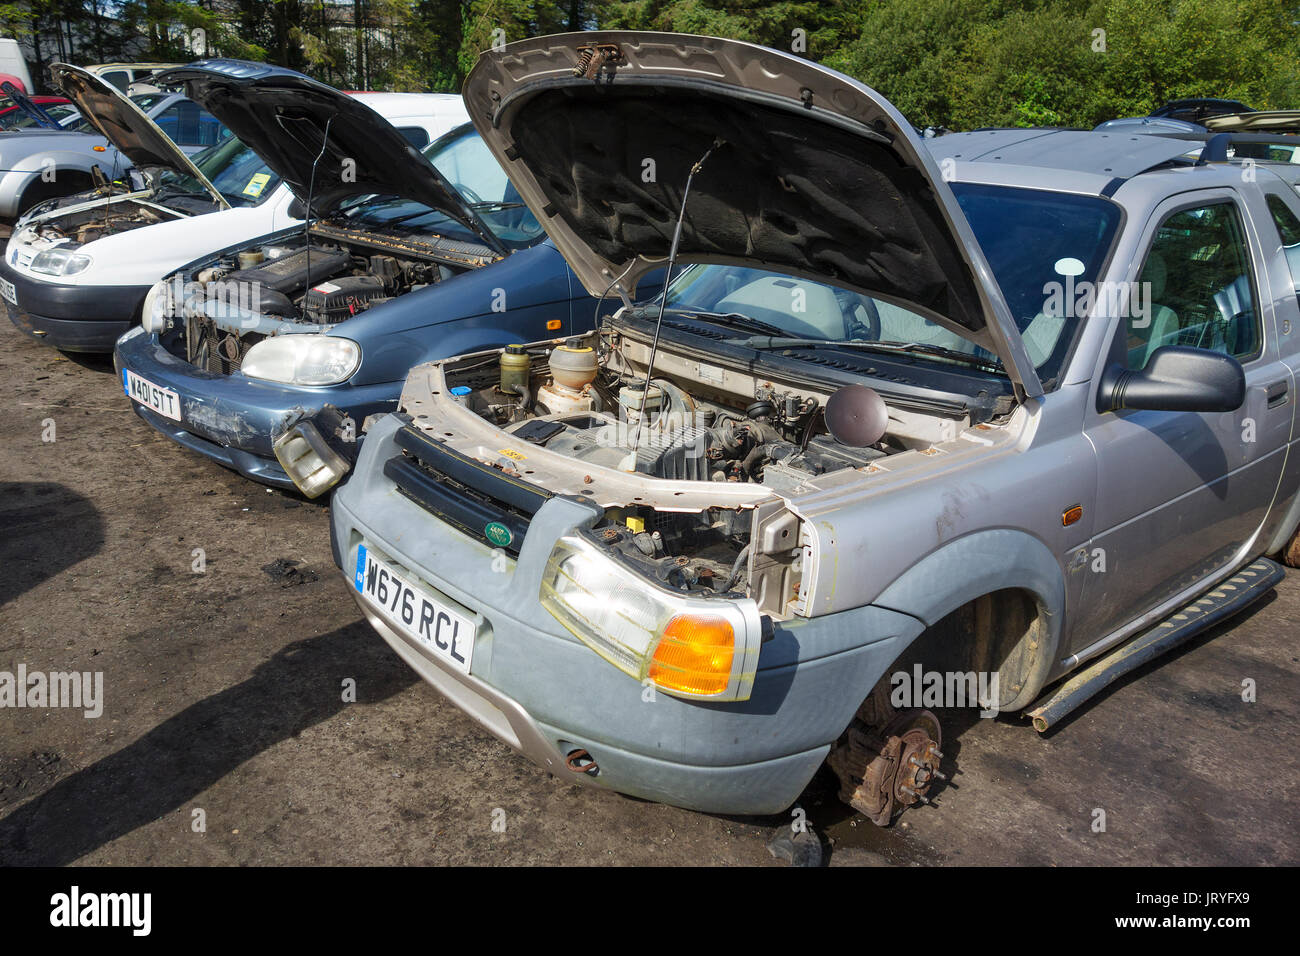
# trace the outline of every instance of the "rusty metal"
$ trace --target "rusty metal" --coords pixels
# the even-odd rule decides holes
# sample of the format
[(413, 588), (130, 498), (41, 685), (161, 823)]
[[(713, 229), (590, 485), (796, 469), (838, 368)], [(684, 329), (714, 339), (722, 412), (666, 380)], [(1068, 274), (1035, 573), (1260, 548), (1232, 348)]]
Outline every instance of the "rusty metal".
[(898, 812), (918, 803), (930, 804), (928, 791), (935, 781), (947, 779), (939, 770), (941, 733), (938, 719), (929, 711), (914, 709), (895, 711), (874, 694), (865, 701), (851, 725), (832, 750), (827, 761), (841, 781), (840, 797), (878, 826), (887, 826)]
[(595, 79), (605, 66), (615, 66), (625, 62), (625, 58), (620, 48), (613, 44), (580, 45), (578, 62), (573, 71), (574, 76)]
[(1144, 631), (1076, 673), (1026, 712), (1037, 732), (1044, 733), (1077, 708), (1120, 678), (1198, 635), (1267, 594), (1285, 575), (1285, 571), (1270, 559), (1260, 558), (1215, 588), (1197, 598), (1169, 617)]
[[(593, 775), (599, 772), (598, 766), (587, 750), (579, 748), (569, 752), (566, 756), (565, 761), (566, 768), (573, 772)], [(589, 763), (580, 763), (585, 760)]]
[(427, 232), (420, 238), (391, 235), (334, 225), (324, 222), (314, 222), (311, 227), (311, 237), (338, 242), (344, 242), (377, 250), (384, 253), (416, 256), (426, 260), (471, 268), (477, 268), (497, 261), (503, 257), (481, 243), (450, 239)]

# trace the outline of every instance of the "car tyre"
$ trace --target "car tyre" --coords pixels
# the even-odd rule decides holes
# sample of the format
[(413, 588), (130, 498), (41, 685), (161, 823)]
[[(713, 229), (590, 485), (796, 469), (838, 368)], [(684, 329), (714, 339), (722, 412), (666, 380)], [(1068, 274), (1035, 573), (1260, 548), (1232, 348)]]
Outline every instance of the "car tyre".
[(75, 173), (66, 173), (59, 177), (58, 181), (46, 182), (39, 179), (31, 184), (24, 190), (19, 204), (18, 215), (20, 216), (39, 203), (81, 191), (90, 187), (89, 178)]
[(1297, 530), (1281, 553), (1282, 562), (1288, 567), (1293, 568), (1300, 568), (1300, 530)]

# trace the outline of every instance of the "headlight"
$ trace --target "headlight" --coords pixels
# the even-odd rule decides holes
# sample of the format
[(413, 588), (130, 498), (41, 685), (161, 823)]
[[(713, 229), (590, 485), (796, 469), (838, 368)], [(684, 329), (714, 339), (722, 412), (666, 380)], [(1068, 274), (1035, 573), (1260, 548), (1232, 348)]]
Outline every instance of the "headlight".
[(674, 696), (720, 700), (745, 700), (750, 698), (763, 630), (756, 604), (751, 600), (706, 599), (683, 596), (659, 588), (602, 553), (599, 548), (578, 535), (561, 538), (547, 562), (540, 593), (541, 605), (578, 638), (623, 672), (639, 680), (648, 680)]
[(361, 350), (357, 343), (342, 337), (315, 333), (289, 333), (271, 337), (254, 344), (249, 350), (241, 365), (243, 375), (296, 385), (319, 386), (336, 384), (344, 381), (354, 374), (360, 364)]
[(142, 308), (142, 325), (148, 333), (161, 333), (167, 328), (168, 320), (176, 314), (174, 301), (171, 292), (171, 283), (165, 280), (160, 280), (151, 287), (144, 300)]
[(33, 259), (30, 266), (32, 271), (53, 275), (66, 276), (78, 274), (85, 271), (91, 264), (92, 260), (90, 256), (55, 248), (38, 253)]

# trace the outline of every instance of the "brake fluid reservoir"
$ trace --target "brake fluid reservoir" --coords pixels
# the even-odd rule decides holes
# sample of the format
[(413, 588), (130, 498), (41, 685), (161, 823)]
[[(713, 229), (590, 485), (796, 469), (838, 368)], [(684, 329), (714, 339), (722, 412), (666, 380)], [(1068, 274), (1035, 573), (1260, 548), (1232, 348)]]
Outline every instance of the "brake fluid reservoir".
[(627, 421), (635, 422), (640, 420), (643, 406), (651, 422), (657, 415), (662, 402), (663, 394), (659, 387), (651, 383), (648, 397), (644, 390), (644, 386), (640, 384), (627, 385), (619, 391), (618, 400), (624, 412)]

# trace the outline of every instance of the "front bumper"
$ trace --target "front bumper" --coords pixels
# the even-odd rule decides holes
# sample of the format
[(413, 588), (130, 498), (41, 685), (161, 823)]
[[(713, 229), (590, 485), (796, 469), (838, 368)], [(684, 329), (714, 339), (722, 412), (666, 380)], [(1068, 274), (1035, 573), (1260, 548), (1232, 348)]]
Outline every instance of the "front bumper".
[(155, 385), (178, 393), (181, 421), (173, 421), (128, 398), (133, 409), (147, 423), (173, 441), (255, 481), (281, 488), (295, 487), (276, 459), (272, 446), (273, 437), (295, 414), (310, 419), (328, 403), (354, 418), (359, 439), (361, 426), (368, 415), (394, 410), (400, 391), (400, 382), (357, 387), (346, 385), (324, 388), (295, 387), (241, 376), (213, 374), (173, 356), (160, 342), (157, 335), (139, 330), (119, 340), (114, 350), (114, 364), (120, 376), (126, 368)]
[(18, 272), (0, 257), (0, 277), (13, 285), (17, 303), (3, 300), (10, 319), (20, 331), (40, 342), (66, 351), (85, 352), (111, 352), (114, 343), (136, 320), (149, 286), (67, 285), (39, 280)]
[[(401, 422), (391, 415), (372, 427), (352, 475), (332, 498), (332, 541), (336, 557), (365, 616), (395, 651), (427, 681), (499, 739), (565, 779), (702, 811), (748, 815), (780, 812), (796, 800), (879, 677), (924, 626), (914, 618), (871, 606), (815, 619), (776, 623), (774, 639), (763, 645), (751, 699), (741, 702), (698, 702), (652, 693), (573, 638), (537, 601), (543, 568), (557, 538), (594, 519), (590, 509), (565, 498), (550, 499), (532, 519), (515, 562), (458, 532), (401, 494), (383, 473), (383, 463), (400, 452), (392, 437)], [(471, 671), (465, 675), (385, 621), (379, 609), (354, 586), (352, 571), (361, 544), (406, 572), (449, 607), (477, 623)], [(600, 767), (597, 774), (568, 770), (565, 755), (585, 749)]]

